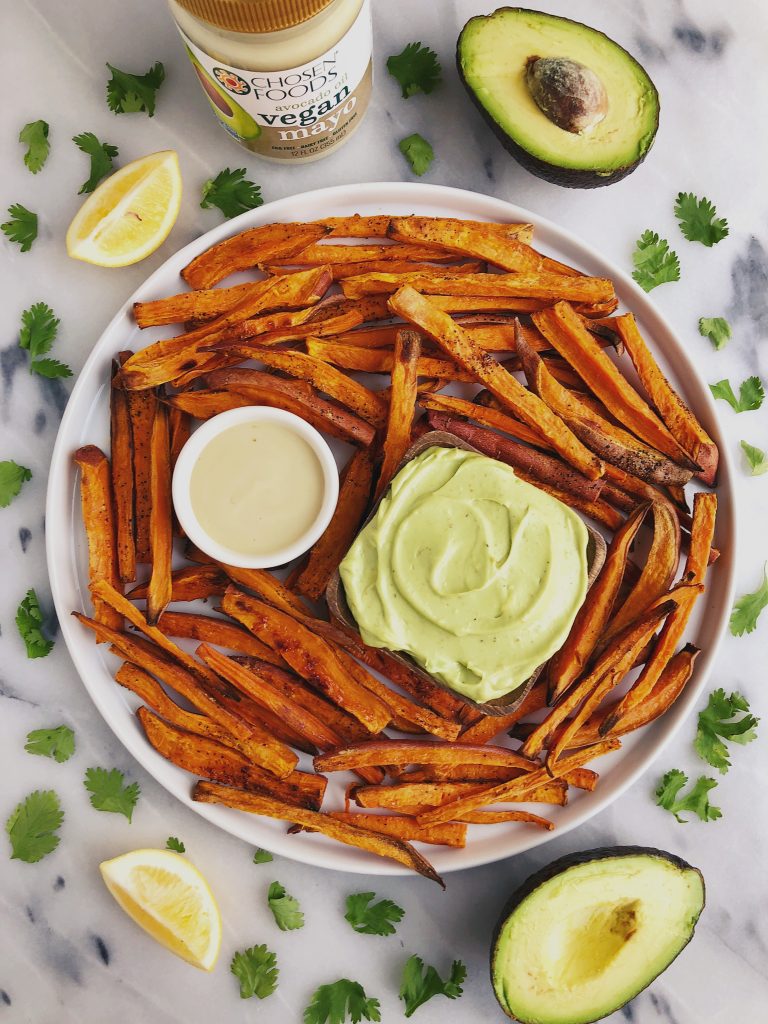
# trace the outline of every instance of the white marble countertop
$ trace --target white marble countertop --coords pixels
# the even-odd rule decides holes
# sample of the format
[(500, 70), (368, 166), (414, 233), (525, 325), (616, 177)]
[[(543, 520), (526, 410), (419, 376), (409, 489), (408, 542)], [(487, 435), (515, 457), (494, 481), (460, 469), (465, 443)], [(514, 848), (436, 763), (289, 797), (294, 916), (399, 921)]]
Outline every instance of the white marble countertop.
[[(764, 1020), (768, 1003), (768, 890), (763, 853), (768, 836), (766, 739), (740, 751), (716, 794), (725, 814), (719, 823), (680, 825), (654, 805), (650, 793), (661, 770), (674, 766), (697, 772), (688, 722), (656, 765), (620, 801), (578, 830), (513, 861), (452, 875), (445, 895), (416, 880), (355, 878), (278, 859), (272, 865), (252, 866), (250, 847), (212, 828), (172, 799), (129, 757), (94, 709), (60, 640), (47, 660), (27, 661), (14, 624), (15, 608), (32, 585), (50, 609), (44, 554), (44, 498), (49, 457), (71, 382), (53, 383), (29, 375), (16, 343), (20, 311), (38, 299), (50, 303), (63, 321), (56, 354), (78, 370), (115, 309), (171, 252), (219, 221), (217, 212), (198, 208), (200, 183), (223, 166), (247, 166), (268, 200), (323, 185), (406, 178), (409, 173), (395, 142), (416, 130), (432, 140), (438, 157), (425, 180), (491, 193), (547, 215), (628, 268), (633, 241), (649, 226), (670, 239), (682, 258), (682, 281), (653, 293), (709, 381), (768, 372), (763, 348), (768, 330), (768, 201), (765, 194), (768, 14), (749, 0), (675, 0), (538, 2), (538, 7), (598, 25), (638, 55), (654, 78), (662, 98), (662, 124), (653, 153), (636, 174), (609, 188), (577, 193), (541, 182), (512, 162), (479, 119), (456, 79), (452, 57), (458, 31), (470, 15), (494, 9), (489, 0), (375, 0), (377, 82), (371, 112), (355, 138), (337, 154), (305, 168), (275, 168), (236, 148), (213, 122), (163, 3), (141, 0), (130, 4), (25, 0), (4, 10), (6, 100), (0, 109), (1, 167), (0, 208), (19, 201), (40, 213), (40, 237), (28, 255), (2, 239), (0, 386), (1, 459), (14, 458), (35, 474), (9, 509), (0, 510), (3, 576), (0, 586), (0, 818), (33, 788), (55, 787), (67, 812), (59, 849), (35, 866), (11, 860), (0, 850), (0, 1021), (36, 1024), (229, 1021), (296, 1022), (316, 985), (347, 975), (380, 999), (384, 1022), (403, 1019), (397, 991), (402, 961), (414, 951), (444, 971), (455, 956), (470, 968), (464, 997), (454, 1003), (438, 997), (417, 1012), (419, 1024), (502, 1019), (487, 981), (487, 946), (499, 904), (530, 871), (566, 852), (619, 843), (649, 844), (680, 854), (704, 870), (709, 899), (694, 942), (664, 975), (611, 1021), (711, 1024)], [(161, 148), (177, 148), (187, 189), (180, 218), (168, 242), (144, 264), (107, 272), (65, 258), (62, 237), (76, 208), (86, 160), (68, 140), (85, 129), (120, 147), (120, 163)], [(133, 847), (163, 845), (168, 834), (177, 835), (213, 883), (226, 927), (221, 961), (213, 976), (200, 974), (156, 947), (119, 911), (99, 880), (97, 863)], [(753, 635), (724, 640), (710, 683), (744, 691), (757, 714), (768, 715), (765, 681), (767, 617)], [(738, 590), (754, 590), (767, 552), (768, 476), (750, 479), (740, 466)], [(112, 115), (104, 103), (105, 61), (138, 71), (161, 59), (169, 72), (154, 117)], [(432, 96), (402, 101), (382, 61), (414, 38), (428, 42), (442, 58), (446, 83)], [(283, 983), (270, 1001), (241, 1002), (227, 966), (234, 950), (265, 941), (279, 954)], [(92, 811), (81, 781), (90, 764), (119, 767), (141, 783), (142, 794), (133, 822)], [(369, 887), (404, 904), (408, 911), (395, 939), (356, 936), (343, 920), (344, 895)], [(730, 236), (712, 251), (683, 241), (672, 214), (678, 190), (708, 195), (730, 222)], [(77, 755), (63, 766), (23, 752), (26, 732), (64, 721), (77, 731)], [(302, 901), (308, 925), (298, 933), (277, 933), (264, 903), (265, 888), (276, 877)], [(52, 155), (35, 178), (24, 169), (16, 136), (22, 125), (39, 117), (51, 122)], [(735, 453), (741, 438), (768, 449), (768, 411), (736, 415), (720, 404), (723, 431)], [(718, 354), (696, 331), (700, 315), (727, 315), (735, 338)]]

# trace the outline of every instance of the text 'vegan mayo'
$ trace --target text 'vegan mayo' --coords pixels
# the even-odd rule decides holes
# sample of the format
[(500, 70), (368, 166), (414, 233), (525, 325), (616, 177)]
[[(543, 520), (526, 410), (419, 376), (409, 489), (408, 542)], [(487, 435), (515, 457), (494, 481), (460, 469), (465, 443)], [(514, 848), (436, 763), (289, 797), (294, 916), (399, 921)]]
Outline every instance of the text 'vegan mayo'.
[(372, 83), (372, 37), (370, 0), (169, 0), (169, 5), (201, 85), (219, 122), (237, 141), (256, 154), (275, 161), (304, 162), (322, 158), (348, 139), (360, 124), (370, 98)]

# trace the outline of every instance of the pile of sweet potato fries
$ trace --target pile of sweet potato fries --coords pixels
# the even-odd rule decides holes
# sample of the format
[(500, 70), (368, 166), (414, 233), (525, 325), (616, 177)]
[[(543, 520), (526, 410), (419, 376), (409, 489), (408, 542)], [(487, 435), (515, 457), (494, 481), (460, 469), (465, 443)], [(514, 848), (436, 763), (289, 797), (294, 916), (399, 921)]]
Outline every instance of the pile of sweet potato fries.
[[(314, 831), (397, 861), (439, 882), (439, 876), (411, 842), (463, 847), (468, 826), (521, 822), (551, 830), (548, 819), (504, 804), (565, 804), (570, 786), (592, 791), (599, 776), (587, 763), (620, 747), (620, 737), (653, 721), (674, 703), (691, 676), (697, 651), (683, 636), (712, 561), (716, 498), (712, 490), (697, 489), (690, 511), (684, 487), (694, 477), (710, 488), (716, 483), (718, 448), (664, 377), (630, 313), (618, 314), (613, 284), (547, 258), (531, 246), (531, 225), (381, 215), (262, 226), (235, 235), (200, 254), (181, 272), (191, 291), (134, 305), (139, 328), (180, 323), (179, 334), (113, 360), (110, 453), (89, 445), (77, 451), (93, 605), (92, 615), (73, 614), (122, 661), (114, 677), (142, 701), (136, 712), (150, 744), (168, 760), (199, 777), (193, 797), (290, 822), (290, 831)], [(598, 523), (610, 538), (606, 560), (563, 646), (516, 709), (507, 715), (485, 714), (382, 650), (368, 648), (352, 628), (329, 618), (322, 595), (376, 496), (383, 494), (412, 440), (433, 428), (451, 432)], [(180, 538), (170, 499), (173, 464), (195, 421), (252, 403), (286, 409), (351, 446), (335, 515), (326, 532), (283, 582), (269, 572), (218, 564)], [(353, 772), (343, 809), (321, 809), (329, 772)], [(216, 288), (230, 273), (261, 270), (260, 280)], [(213, 600), (216, 614), (174, 610), (184, 603)], [(509, 732), (518, 748), (490, 743)]]

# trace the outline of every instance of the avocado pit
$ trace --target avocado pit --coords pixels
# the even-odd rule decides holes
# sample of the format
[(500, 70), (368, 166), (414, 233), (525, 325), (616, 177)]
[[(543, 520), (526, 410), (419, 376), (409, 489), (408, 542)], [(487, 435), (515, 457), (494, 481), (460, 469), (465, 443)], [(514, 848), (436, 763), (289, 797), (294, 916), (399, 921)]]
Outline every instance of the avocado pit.
[(538, 107), (555, 125), (566, 131), (577, 134), (587, 131), (601, 122), (606, 116), (608, 109), (608, 96), (602, 81), (594, 71), (577, 61), (563, 57), (540, 58), (532, 56), (527, 61), (525, 73), (527, 86)]

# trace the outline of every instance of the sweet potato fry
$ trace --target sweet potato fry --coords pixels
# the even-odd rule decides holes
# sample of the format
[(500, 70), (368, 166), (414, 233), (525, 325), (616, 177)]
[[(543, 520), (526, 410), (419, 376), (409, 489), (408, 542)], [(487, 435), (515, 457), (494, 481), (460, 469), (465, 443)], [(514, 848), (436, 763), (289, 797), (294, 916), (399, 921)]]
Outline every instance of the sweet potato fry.
[[(409, 772), (399, 779), (410, 782), (445, 781), (484, 783), (507, 781), (517, 777), (521, 774), (519, 769), (498, 766), (474, 765), (463, 765), (431, 767)], [(564, 783), (575, 788), (593, 791), (598, 781), (598, 773), (586, 768), (577, 768), (563, 776)]]
[[(151, 746), (165, 758), (185, 770), (201, 777), (249, 791), (260, 793), (295, 805), (318, 810), (321, 805), (326, 785), (323, 776), (294, 772), (284, 780), (279, 780), (251, 763), (243, 754), (213, 739), (187, 732), (164, 721), (146, 707), (140, 706), (136, 713)], [(297, 785), (297, 779), (307, 780)]]
[[(477, 345), (487, 351), (515, 351), (515, 324), (507, 317), (471, 317), (458, 321), (469, 334)], [(335, 341), (340, 344), (366, 348), (386, 348), (394, 346), (396, 335), (401, 328), (400, 324), (395, 323), (372, 327), (367, 327), (344, 332), (337, 335)], [(532, 337), (542, 338), (534, 328), (527, 329)], [(541, 348), (547, 348), (546, 342), (541, 338)]]
[(218, 391), (207, 389), (192, 391), (185, 391), (164, 399), (165, 403), (171, 407), (180, 409), (199, 420), (206, 420), (222, 412), (252, 404), (247, 397), (232, 391)]
[(576, 277), (579, 273), (572, 268), (542, 255), (525, 243), (511, 237), (506, 237), (495, 231), (489, 231), (483, 224), (436, 218), (411, 217), (392, 218), (387, 233), (390, 238), (406, 243), (420, 239), (424, 244), (438, 246), (458, 254), (482, 259), (504, 270), (519, 272), (547, 271)]
[(307, 607), (300, 597), (292, 592), (271, 573), (263, 569), (243, 568), (229, 565), (225, 563), (219, 563), (231, 581), (253, 593), (258, 597), (291, 615), (307, 616)]
[(174, 469), (180, 453), (191, 434), (191, 416), (179, 407), (169, 406), (168, 419), (170, 442), (170, 449), (171, 469)]
[(458, 848), (464, 848), (466, 844), (466, 825), (459, 823), (448, 823), (438, 826), (423, 828), (413, 818), (399, 815), (374, 815), (357, 812), (331, 811), (329, 815), (339, 821), (370, 831), (404, 840), (415, 841), (432, 845), (440, 845)]
[(555, 826), (553, 822), (547, 819), (526, 811), (504, 810), (487, 811), (478, 810), (467, 812), (459, 818), (464, 823), (482, 825), (499, 824), (511, 822), (522, 822), (536, 825), (548, 831), (554, 830)]
[(336, 510), (326, 530), (310, 550), (307, 560), (296, 579), (295, 588), (298, 593), (316, 601), (323, 595), (330, 579), (352, 543), (365, 514), (371, 491), (373, 472), (373, 463), (368, 449), (360, 448), (353, 455), (343, 471)]
[(262, 643), (248, 631), (230, 621), (200, 614), (164, 611), (157, 624), (167, 636), (174, 637), (183, 637), (209, 643), (280, 666), (285, 664), (273, 650)]
[(665, 425), (623, 376), (567, 302), (559, 301), (549, 309), (532, 314), (534, 323), (552, 345), (576, 370), (612, 414), (642, 440), (685, 468), (696, 470), (698, 466), (691, 461)]
[(352, 443), (367, 446), (373, 442), (375, 431), (372, 425), (337, 404), (323, 399), (315, 389), (304, 381), (282, 380), (261, 371), (245, 368), (232, 370), (217, 370), (207, 376), (208, 386), (214, 390), (231, 390), (248, 399), (250, 404), (262, 404), (284, 409), (298, 415), (320, 430)]
[(133, 452), (134, 496), (134, 514), (136, 557), (137, 562), (146, 563), (150, 561), (150, 512), (151, 506), (150, 491), (151, 445), (152, 426), (157, 402), (154, 392), (148, 391), (127, 393), (127, 402), (130, 421)]
[(420, 337), (416, 331), (404, 329), (397, 332), (391, 374), (391, 388), (386, 431), (382, 445), (383, 456), (374, 496), (374, 502), (383, 494), (394, 476), (411, 442), (411, 430), (413, 425), (417, 395), (417, 381), (421, 351)]
[[(396, 810), (404, 814), (420, 816), (432, 808), (437, 808), (456, 800), (470, 799), (481, 795), (488, 785), (484, 782), (440, 782), (411, 783), (403, 782), (394, 785), (356, 786), (353, 792), (354, 801), (361, 807)], [(567, 785), (561, 778), (553, 779), (545, 773), (532, 788), (525, 790), (524, 795), (518, 798), (514, 790), (506, 802), (537, 802), (560, 806), (567, 804)], [(529, 776), (539, 775), (541, 768)], [(445, 816), (441, 821), (454, 820)], [(526, 773), (515, 778), (527, 778)]]
[[(110, 464), (115, 523), (115, 538), (119, 580), (123, 583), (133, 582), (136, 577), (136, 544), (135, 540), (133, 443), (127, 393), (121, 388), (113, 386), (110, 390)], [(123, 351), (113, 363), (113, 382), (123, 362), (129, 357), (130, 353)]]
[(168, 408), (158, 403), (153, 422), (151, 440), (150, 485), (150, 539), (151, 571), (146, 600), (146, 618), (150, 625), (154, 625), (169, 602), (172, 590), (171, 570), (173, 537), (173, 514), (171, 492), (170, 440), (168, 422)]
[[(475, 261), (463, 263), (439, 264), (424, 263), (413, 260), (379, 260), (359, 263), (333, 263), (329, 264), (334, 281), (340, 281), (350, 277), (355, 277), (369, 273), (393, 273), (397, 274), (414, 273), (439, 276), (443, 276), (449, 268), (452, 275), (461, 274), (475, 274), (485, 270), (485, 264)], [(288, 268), (277, 266), (265, 267), (270, 273), (286, 273)]]
[[(291, 313), (273, 314), (269, 317), (258, 317), (240, 322), (219, 333), (218, 338), (207, 343), (202, 350), (226, 355), (232, 353), (239, 358), (251, 358), (252, 347), (270, 348), (284, 342), (304, 340), (309, 334), (321, 337), (330, 336), (356, 329), (363, 321), (361, 312), (353, 309), (337, 316), (318, 318), (312, 316), (313, 306)], [(269, 329), (264, 329), (265, 321), (270, 323)], [(176, 380), (185, 380), (184, 375)]]
[(383, 261), (424, 261), (445, 263), (456, 261), (456, 255), (440, 245), (415, 244), (409, 243), (354, 245), (355, 246), (327, 243), (313, 243), (291, 257), (271, 260), (271, 264), (278, 266), (300, 265), (304, 266), (315, 265), (376, 262)]
[(609, 544), (604, 564), (597, 578), (587, 594), (564, 644), (551, 660), (547, 672), (549, 685), (550, 703), (554, 703), (565, 693), (584, 670), (604, 632), (621, 586), (633, 541), (650, 507), (646, 505), (635, 510), (620, 527)]
[[(329, 237), (366, 238), (386, 238), (389, 224), (392, 219), (390, 214), (365, 216), (357, 214), (349, 216), (331, 217), (313, 223), (321, 224), (330, 229)], [(495, 231), (530, 243), (533, 236), (533, 226), (526, 223), (478, 222), (454, 218), (421, 218), (426, 221), (438, 219), (446, 225), (453, 224), (460, 226), (467, 224), (477, 225), (488, 231)]]
[(501, 435), (442, 412), (430, 412), (427, 417), (433, 429), (446, 431), (460, 437), (487, 456), (511, 466), (537, 481), (554, 487), (589, 502), (597, 501), (605, 482), (601, 479), (590, 479), (561, 461), (538, 450), (518, 443)]
[(484, 406), (468, 400), (451, 395), (433, 394), (422, 395), (419, 398), (419, 404), (428, 411), (446, 414), (452, 417), (461, 416), (509, 434), (531, 445), (545, 449), (551, 448), (540, 434), (525, 424), (495, 408)]
[(275, 282), (267, 280), (248, 282), (227, 288), (214, 288), (187, 292), (150, 301), (133, 303), (134, 318), (139, 328), (144, 328), (188, 321), (204, 321), (218, 317), (230, 310), (246, 296), (262, 295), (270, 289)]
[[(227, 576), (217, 565), (194, 565), (173, 571), (171, 575), (171, 602), (185, 602), (197, 600), (204, 600), (209, 597), (224, 594), (229, 581)], [(145, 581), (132, 589), (127, 596), (134, 600), (146, 599), (149, 581)]]
[(443, 741), (439, 742), (433, 741), (371, 739), (339, 749), (332, 750), (317, 757), (314, 765), (316, 771), (331, 771), (352, 770), (361, 766), (385, 764), (390, 765), (424, 764), (431, 765), (473, 765), (496, 766), (532, 771), (537, 765), (508, 748)]
[(452, 275), (447, 271), (441, 276), (417, 274), (398, 275), (378, 272), (345, 279), (340, 283), (345, 297), (356, 298), (372, 294), (393, 293), (406, 284), (423, 293), (442, 295), (538, 299), (551, 303), (559, 298), (577, 303), (598, 303), (611, 301), (614, 297), (613, 283), (606, 279), (551, 273), (543, 271), (497, 274)]
[(434, 308), (431, 303), (412, 288), (403, 288), (390, 299), (390, 309), (424, 331), (480, 382), (484, 384), (504, 406), (533, 429), (541, 433), (557, 452), (570, 464), (592, 480), (598, 478), (603, 472), (603, 463), (584, 447), (560, 418), (554, 414), (541, 400), (521, 386), (518, 381), (486, 353), (478, 349), (464, 331), (445, 314)]
[(373, 733), (379, 733), (392, 718), (387, 705), (372, 693), (352, 679), (344, 669), (332, 649), (323, 639), (286, 613), (252, 598), (232, 586), (223, 597), (222, 606), (225, 612), (242, 623), (281, 655), (296, 672), (367, 727)]
[(244, 231), (216, 244), (192, 260), (181, 272), (184, 279), (193, 289), (209, 288), (233, 273), (292, 256), (329, 233), (327, 228), (319, 224), (289, 224), (270, 224)]
[[(93, 444), (78, 448), (73, 458), (80, 471), (80, 491), (82, 515), (88, 545), (89, 579), (91, 583), (100, 579), (106, 580), (114, 587), (120, 586), (116, 545), (115, 520), (111, 486), (110, 465), (106, 455)], [(93, 600), (95, 620), (117, 629), (122, 629), (123, 619), (119, 612), (94, 595)]]
[(516, 710), (502, 716), (484, 716), (478, 721), (467, 726), (461, 734), (459, 742), (470, 744), (483, 744), (493, 739), (502, 732), (507, 732), (518, 722), (526, 716), (544, 708), (547, 702), (547, 687), (544, 679), (540, 678), (530, 690)]
[(706, 484), (714, 485), (718, 470), (719, 453), (716, 445), (690, 410), (665, 377), (640, 333), (633, 314), (628, 313), (614, 318), (613, 325), (630, 358), (644, 388), (665, 424), (683, 449), (701, 469), (699, 475)]
[[(381, 374), (392, 374), (395, 361), (394, 351), (386, 349), (361, 348), (323, 341), (310, 337), (306, 342), (307, 351), (316, 357), (348, 370)], [(435, 377), (453, 381), (472, 382), (474, 378), (468, 373), (463, 371), (453, 362), (431, 356), (420, 356), (417, 365), (417, 376)]]
[[(640, 675), (632, 687), (613, 710), (609, 711), (600, 728), (601, 735), (607, 735), (620, 724), (624, 716), (643, 702), (655, 687), (682, 637), (692, 612), (698, 593), (694, 588), (689, 588), (689, 593), (668, 618)], [(689, 552), (686, 560), (684, 579), (693, 584), (703, 584), (709, 561), (709, 556), (712, 545), (717, 507), (717, 497), (712, 493), (700, 493), (694, 496), (693, 520)]]
[(292, 822), (311, 830), (320, 832), (339, 841), (397, 861), (444, 886), (442, 881), (426, 859), (405, 841), (370, 832), (337, 820), (326, 814), (305, 809), (292, 807), (280, 801), (252, 793), (247, 793), (213, 783), (197, 782), (192, 795), (194, 800), (200, 802), (219, 803), (245, 811)]

